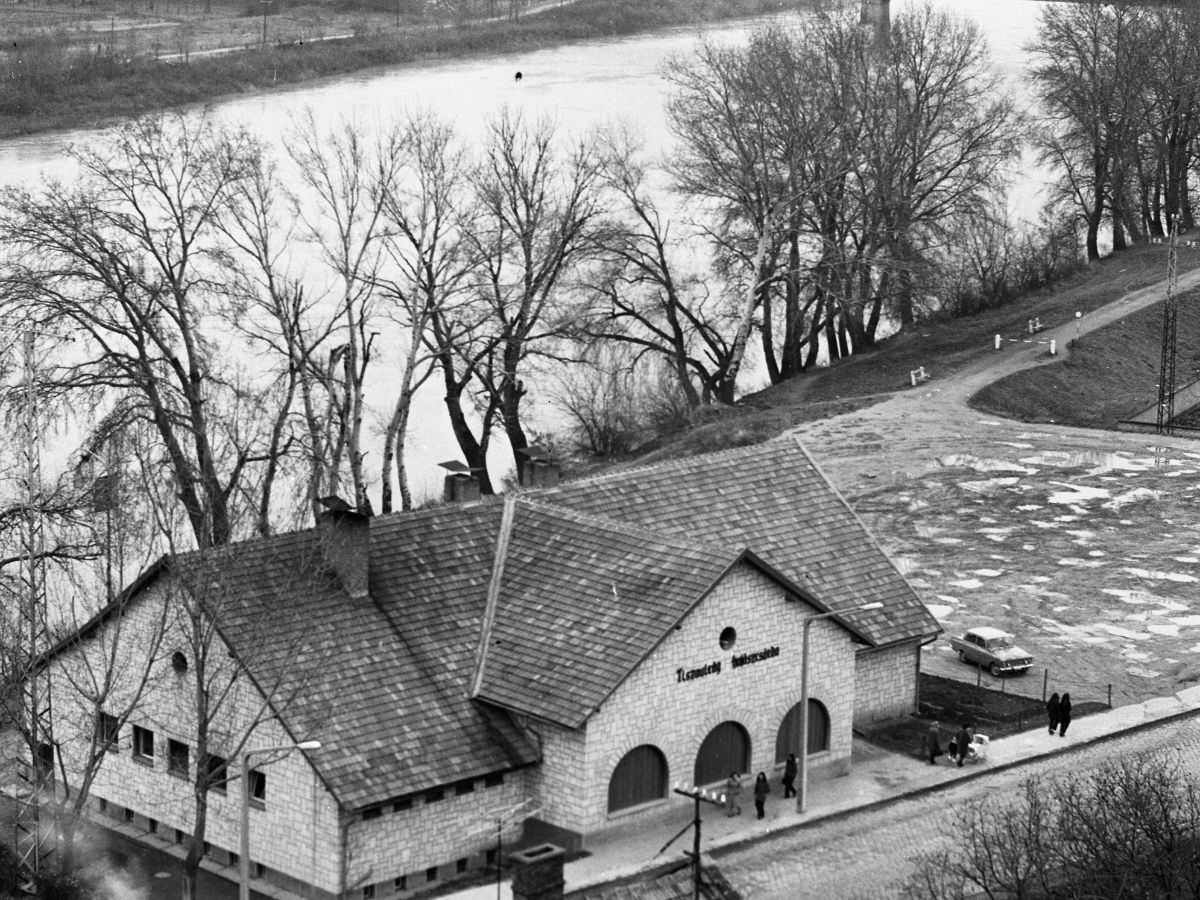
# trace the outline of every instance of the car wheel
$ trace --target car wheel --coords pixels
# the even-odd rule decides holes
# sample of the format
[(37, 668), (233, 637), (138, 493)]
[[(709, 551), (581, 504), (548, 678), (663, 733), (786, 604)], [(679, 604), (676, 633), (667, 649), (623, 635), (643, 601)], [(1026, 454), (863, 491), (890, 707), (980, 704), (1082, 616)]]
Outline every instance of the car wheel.
[(1000, 677), (1001, 673), (1001, 666), (996, 662), (994, 662), (989, 665), (989, 671), (992, 676), (996, 677)]
[(958, 650), (957, 652), (959, 660), (964, 663), (968, 661), (966, 653), (962, 650)]

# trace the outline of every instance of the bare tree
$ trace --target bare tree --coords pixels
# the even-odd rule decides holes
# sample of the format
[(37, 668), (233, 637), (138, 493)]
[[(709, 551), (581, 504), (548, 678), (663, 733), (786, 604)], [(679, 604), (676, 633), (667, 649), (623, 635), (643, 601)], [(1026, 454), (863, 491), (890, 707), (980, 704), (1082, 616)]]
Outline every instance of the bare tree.
[(75, 335), (76, 345), (41, 381), (50, 396), (91, 397), (93, 402), (115, 393), (122, 397), (130, 414), (151, 424), (159, 442), (157, 456), (186, 513), (196, 543), (203, 548), (228, 543), (236, 532), (237, 508), (248, 470), (270, 459), (269, 443), (261, 430), (261, 411), (238, 383), (240, 372), (215, 339), (217, 316), (225, 297), (218, 264), (216, 223), (225, 212), (236, 187), (256, 163), (257, 147), (244, 133), (222, 131), (202, 118), (146, 118), (116, 129), (94, 148), (72, 148), (71, 155), (83, 173), (74, 185), (46, 181), (38, 191), (10, 188), (0, 200), (0, 232), (5, 244), (4, 294), (34, 319)]
[[(600, 182), (601, 168), (594, 144), (585, 140), (563, 151), (556, 146), (555, 128), (546, 120), (531, 126), (518, 114), (505, 111), (490, 124), (482, 156), (472, 176), (476, 205), (469, 236), (477, 314), (472, 322), (459, 318), (460, 327), (471, 336), (457, 353), (472, 371), (483, 395), (484, 425), (496, 416), (504, 428), (521, 478), (521, 454), (529, 444), (521, 418), (521, 403), (528, 390), (523, 376), (531, 357), (552, 355), (555, 341), (567, 333), (584, 293), (574, 281), (582, 267), (598, 253), (597, 239), (601, 222)], [(452, 422), (458, 420), (449, 392)], [(491, 488), (485, 470), (482, 479), (486, 490)]]

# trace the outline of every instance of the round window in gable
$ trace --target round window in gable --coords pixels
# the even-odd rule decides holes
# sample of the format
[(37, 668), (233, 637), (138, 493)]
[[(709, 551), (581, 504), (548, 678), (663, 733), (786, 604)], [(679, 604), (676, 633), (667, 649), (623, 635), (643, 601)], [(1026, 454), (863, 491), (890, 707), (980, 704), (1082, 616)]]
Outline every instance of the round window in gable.
[(176, 673), (181, 675), (186, 673), (188, 669), (188, 663), (187, 658), (181, 651), (177, 651), (172, 654), (171, 662), (172, 668)]
[(737, 633), (735, 629), (731, 627), (726, 627), (721, 632), (719, 638), (719, 643), (722, 650), (729, 650), (733, 648), (737, 639)]

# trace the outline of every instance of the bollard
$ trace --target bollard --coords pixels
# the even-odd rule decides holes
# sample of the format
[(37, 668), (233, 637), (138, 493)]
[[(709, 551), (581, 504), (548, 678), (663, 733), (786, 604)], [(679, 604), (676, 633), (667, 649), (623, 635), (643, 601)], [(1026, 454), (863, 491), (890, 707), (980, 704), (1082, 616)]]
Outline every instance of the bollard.
[(1047, 700), (1047, 694), (1046, 694), (1048, 682), (1048, 669), (1044, 669), (1043, 679), (1042, 694), (1042, 701), (1044, 704)]
[(1050, 339), (1050, 349), (1049, 351), (1052, 356), (1056, 355), (1056, 343), (1055, 339)]
[(1001, 350), (1001, 337), (998, 333), (995, 336), (995, 350)]
[(1112, 685), (1110, 682), (1107, 686), (1107, 703), (1109, 708), (1112, 709)]
[(982, 668), (977, 662), (977, 687), (981, 686), (981, 680)]

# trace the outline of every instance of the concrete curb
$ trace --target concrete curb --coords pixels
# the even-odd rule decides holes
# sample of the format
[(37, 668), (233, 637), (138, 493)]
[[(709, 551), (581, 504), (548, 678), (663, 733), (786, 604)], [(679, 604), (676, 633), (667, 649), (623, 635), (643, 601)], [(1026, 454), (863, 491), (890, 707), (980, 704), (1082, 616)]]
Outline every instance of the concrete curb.
[(860, 813), (876, 811), (910, 799), (927, 795), (996, 773), (1010, 770), (1047, 757), (1072, 754), (1129, 734), (1148, 730), (1189, 717), (1200, 715), (1200, 707), (1192, 707), (1122, 728), (1082, 741), (1027, 756), (1020, 759), (974, 769), (936, 784), (924, 785), (889, 797), (789, 824), (764, 834), (747, 837), (739, 837), (723, 843), (709, 846), (705, 851), (715, 859), (742, 849), (752, 844), (785, 836), (797, 831), (842, 820)]

